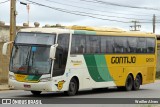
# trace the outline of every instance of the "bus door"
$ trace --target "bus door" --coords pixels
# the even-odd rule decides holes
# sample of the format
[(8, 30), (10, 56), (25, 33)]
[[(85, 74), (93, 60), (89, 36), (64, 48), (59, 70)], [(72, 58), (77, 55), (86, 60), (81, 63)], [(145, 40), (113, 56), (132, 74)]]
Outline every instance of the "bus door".
[(54, 62), (53, 71), (53, 77), (58, 76), (60, 76), (64, 74), (66, 66), (68, 54), (69, 44), (69, 39), (70, 35), (68, 34), (59, 34), (58, 37), (57, 44), (58, 44), (55, 57), (56, 58)]

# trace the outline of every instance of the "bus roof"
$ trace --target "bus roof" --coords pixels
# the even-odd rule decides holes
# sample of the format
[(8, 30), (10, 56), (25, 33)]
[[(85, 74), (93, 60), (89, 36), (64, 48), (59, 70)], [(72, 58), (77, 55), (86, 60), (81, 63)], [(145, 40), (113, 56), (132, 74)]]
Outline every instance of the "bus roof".
[(143, 32), (137, 31), (125, 31), (121, 29), (115, 28), (98, 27), (93, 27), (77, 26), (67, 26), (69, 27), (61, 28), (31, 28), (21, 29), (20, 32), (33, 32), (48, 33), (70, 33), (77, 34), (98, 35), (104, 35), (108, 36), (106, 35), (121, 36), (144, 36), (142, 37), (146, 36), (155, 37), (156, 35), (152, 33)]
[(34, 32), (47, 33), (69, 33), (73, 30), (66, 29), (56, 28), (42, 28), (38, 27), (40, 28), (28, 28), (22, 29), (18, 32)]
[(122, 29), (118, 28), (104, 27), (97, 27), (83, 26), (79, 26), (75, 25), (73, 26), (67, 26), (64, 28), (75, 30), (82, 30), (91, 31), (95, 31), (108, 32), (126, 32)]
[(123, 36), (154, 36), (155, 38), (155, 34), (146, 32), (134, 31), (126, 31), (122, 29), (118, 28), (102, 27), (97, 27), (83, 26), (79, 26), (75, 25), (73, 26), (68, 26), (64, 28), (66, 28), (74, 30), (74, 33), (77, 34), (84, 34), (99, 35), (111, 35), (120, 36), (118, 35)]

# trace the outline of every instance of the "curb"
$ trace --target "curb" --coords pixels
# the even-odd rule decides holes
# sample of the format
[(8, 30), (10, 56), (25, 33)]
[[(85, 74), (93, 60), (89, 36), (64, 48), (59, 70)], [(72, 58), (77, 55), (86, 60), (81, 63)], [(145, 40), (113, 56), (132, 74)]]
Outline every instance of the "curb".
[(9, 86), (7, 85), (9, 84), (4, 84), (6, 85), (0, 85), (0, 91), (6, 90), (10, 90)]

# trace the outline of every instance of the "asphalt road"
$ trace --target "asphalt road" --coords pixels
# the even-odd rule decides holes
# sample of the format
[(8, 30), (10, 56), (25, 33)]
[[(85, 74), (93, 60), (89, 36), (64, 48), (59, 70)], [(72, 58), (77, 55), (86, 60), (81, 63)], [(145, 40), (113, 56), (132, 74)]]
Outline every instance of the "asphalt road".
[[(115, 88), (115, 87), (108, 89), (101, 90), (95, 91), (82, 91), (77, 94), (79, 95), (73, 96), (66, 96), (65, 94), (61, 93), (53, 93), (55, 92), (46, 93), (46, 92), (41, 94), (40, 96), (34, 96), (28, 91), (18, 90), (14, 90), (0, 91), (0, 98), (38, 98), (44, 98), (48, 99), (53, 98), (53, 99), (58, 98), (160, 98), (160, 81), (156, 81), (155, 83), (144, 85), (141, 86), (140, 90), (136, 91), (127, 91), (129, 92), (124, 91), (120, 91)], [(113, 106), (122, 107), (128, 107), (128, 105), (124, 105), (123, 104), (121, 105), (115, 105)], [(147, 107), (145, 106), (133, 105), (129, 105), (131, 107)], [(95, 104), (94, 106), (90, 106), (92, 107), (96, 107)], [(101, 105), (101, 107), (105, 106), (106, 105)], [(75, 105), (71, 105), (70, 107), (74, 106)], [(53, 106), (56, 107), (56, 106), (57, 105)], [(57, 106), (59, 106), (58, 104)], [(63, 107), (63, 105), (61, 106)], [(77, 107), (79, 107), (78, 105)]]
[[(48, 92), (44, 92), (39, 96), (38, 97), (42, 98), (46, 97), (47, 98), (160, 98), (160, 80), (159, 80), (154, 83), (148, 84), (146, 85), (142, 85), (139, 90), (135, 91), (121, 91), (116, 89), (118, 88), (113, 87), (109, 89), (98, 90), (90, 91), (92, 90), (86, 91), (81, 91), (75, 96), (66, 96), (66, 95), (62, 93)], [(8, 90), (6, 91), (0, 91), (0, 98), (20, 98), (18, 97), (28, 98), (35, 97), (29, 91), (17, 90)]]

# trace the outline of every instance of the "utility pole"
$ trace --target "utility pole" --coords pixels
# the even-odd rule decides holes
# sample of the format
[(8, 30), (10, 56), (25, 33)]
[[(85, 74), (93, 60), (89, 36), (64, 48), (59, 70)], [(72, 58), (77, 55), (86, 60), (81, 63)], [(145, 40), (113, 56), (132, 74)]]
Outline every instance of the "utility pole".
[(136, 24), (140, 22), (137, 21), (133, 21), (131, 22), (135, 24), (134, 25), (129, 27), (134, 28), (134, 29), (130, 31), (141, 31), (138, 29), (142, 26), (140, 25)]
[[(16, 34), (16, 14), (17, 16), (16, 9), (16, 0), (10, 0), (10, 41), (14, 41), (13, 40)], [(10, 53), (11, 51), (11, 47), (12, 47), (10, 44)]]
[(154, 13), (153, 18), (153, 33), (155, 33), (156, 21), (156, 17)]

